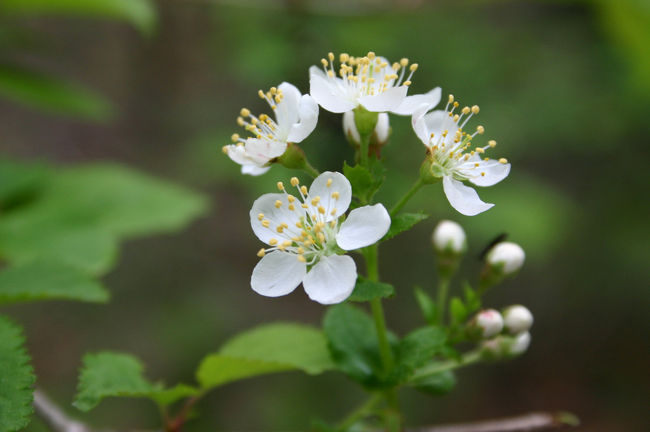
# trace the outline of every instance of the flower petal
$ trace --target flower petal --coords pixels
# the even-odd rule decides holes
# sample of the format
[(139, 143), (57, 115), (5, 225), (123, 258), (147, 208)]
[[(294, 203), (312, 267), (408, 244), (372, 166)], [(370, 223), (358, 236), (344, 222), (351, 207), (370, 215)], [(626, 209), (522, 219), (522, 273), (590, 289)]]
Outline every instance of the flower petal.
[(391, 111), (399, 106), (406, 96), (408, 90), (408, 86), (401, 86), (389, 88), (383, 92), (375, 95), (369, 95), (358, 98), (359, 103), (365, 107), (368, 111), (375, 112), (380, 112)]
[(354, 142), (359, 143), (361, 140), (357, 127), (356, 127), (354, 111), (348, 111), (343, 114), (343, 120), (342, 118), (344, 132), (349, 139), (351, 138)]
[(355, 285), (357, 276), (356, 265), (354, 261), (351, 257), (344, 255), (323, 256), (319, 261), (307, 274), (303, 280), (303, 285), (306, 292), (311, 299), (322, 304), (333, 304), (343, 302), (352, 292)]
[(397, 108), (392, 110), (393, 113), (400, 115), (411, 115), (420, 105), (425, 104), (429, 105), (429, 109), (434, 107), (440, 102), (441, 96), (441, 87), (436, 87), (427, 93), (418, 95), (407, 96)]
[(485, 211), (494, 206), (494, 204), (482, 202), (477, 193), (473, 188), (466, 186), (461, 182), (452, 178), (451, 176), (443, 176), (443, 189), (452, 207), (462, 214), (468, 216), (473, 216)]
[(496, 160), (491, 159), (487, 161), (482, 160), (473, 162), (471, 160), (459, 166), (457, 169), (462, 175), (467, 177), (469, 181), (478, 186), (491, 186), (503, 180), (509, 174), (511, 166), (508, 162), (504, 164)]
[[(293, 205), (294, 210), (290, 210), (289, 206), (288, 195), (281, 193), (272, 193), (263, 195), (254, 202), (250, 214), (250, 218), (251, 226), (256, 236), (265, 243), (270, 244), (271, 239), (275, 239), (280, 241), (287, 240), (300, 235), (300, 230), (296, 228), (296, 224), (304, 214), (304, 209), (299, 205), (297, 199)], [(287, 225), (278, 231), (278, 226), (282, 226), (283, 223)], [(280, 202), (280, 207), (275, 207), (278, 201)]]
[(318, 105), (312, 97), (308, 95), (303, 95), (300, 99), (298, 109), (299, 120), (292, 125), (287, 140), (289, 142), (298, 143), (305, 139), (315, 128), (318, 120), (318, 116), (319, 112)]
[(253, 290), (259, 294), (270, 297), (276, 297), (288, 294), (294, 290), (301, 282), (305, 276), (306, 272), (306, 264), (298, 260), (296, 255), (279, 251), (275, 251), (262, 258), (254, 268), (251, 278), (251, 286)]
[(287, 147), (287, 142), (267, 139), (247, 138), (245, 145), (246, 156), (253, 162), (261, 166), (269, 162), (270, 160), (280, 156), (284, 153)]
[(270, 168), (270, 166), (262, 167), (252, 164), (244, 164), (241, 168), (241, 173), (254, 176), (258, 176), (263, 174), (267, 172)]
[(351, 211), (347, 218), (342, 224), (336, 238), (338, 246), (345, 250), (353, 250), (373, 244), (382, 238), (387, 232), (391, 224), (391, 219), (385, 207), (381, 204), (376, 204), (372, 206), (365, 206)]
[(241, 165), (246, 165), (254, 163), (248, 156), (245, 149), (244, 145), (231, 144), (226, 146), (227, 151), (226, 153), (230, 159), (237, 163)]
[(276, 104), (275, 114), (276, 120), (280, 130), (288, 134), (293, 124), (299, 122), (299, 105), (301, 97), (300, 91), (293, 85), (284, 81), (278, 86), (278, 90), (282, 93), (282, 98), (280, 102)]
[(310, 69), (310, 94), (322, 108), (328, 111), (336, 113), (342, 113), (353, 109), (358, 105), (353, 101), (349, 100), (340, 88), (339, 89), (335, 81), (330, 81), (331, 79), (325, 77), (324, 73), (313, 65)]
[[(324, 172), (314, 180), (309, 190), (307, 203), (310, 207), (310, 214), (317, 213), (320, 206), (324, 209), (323, 219), (326, 223), (337, 218), (346, 212), (350, 204), (352, 193), (351, 185), (347, 178), (342, 174), (337, 172)], [(317, 199), (318, 196), (318, 203), (313, 207), (312, 200)]]
[(423, 103), (417, 107), (412, 116), (412, 126), (415, 132), (418, 137), (426, 146), (430, 146), (430, 137), (424, 117), (426, 113), (430, 108), (430, 105), (427, 103)]

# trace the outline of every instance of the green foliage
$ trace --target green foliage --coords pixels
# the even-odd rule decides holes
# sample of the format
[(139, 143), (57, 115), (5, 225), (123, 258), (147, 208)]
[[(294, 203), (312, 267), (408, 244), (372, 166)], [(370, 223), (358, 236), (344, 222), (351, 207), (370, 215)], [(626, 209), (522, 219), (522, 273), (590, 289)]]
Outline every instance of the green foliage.
[(378, 339), (375, 325), (372, 319), (364, 312), (348, 304), (339, 304), (328, 309), (324, 318), (323, 329), (329, 341), (329, 345), (333, 358), (339, 369), (353, 378), (368, 386), (373, 386), (379, 384), (379, 378), (382, 368), (381, 358), (378, 350)]
[(112, 117), (113, 109), (110, 103), (101, 96), (79, 85), (23, 69), (12, 68), (0, 65), (0, 95), (12, 101), (29, 107), (53, 113), (67, 115), (87, 120), (104, 121)]
[(0, 5), (0, 11), (15, 14), (59, 14), (85, 16), (123, 20), (129, 22), (144, 33), (150, 33), (154, 28), (156, 20), (156, 12), (152, 1), (148, 0), (25, 0), (4, 0)]
[(410, 333), (403, 338), (398, 346), (398, 364), (405, 367), (410, 373), (416, 369), (431, 361), (434, 355), (440, 353), (444, 346), (446, 341), (446, 333), (444, 329), (440, 327), (430, 326), (418, 329)]
[(414, 295), (424, 318), (428, 324), (432, 325), (437, 322), (437, 309), (434, 301), (429, 294), (424, 291), (421, 287), (416, 286), (414, 289)]
[(218, 353), (210, 355), (203, 360), (197, 372), (197, 380), (203, 388), (210, 388), (241, 379), (258, 375), (282, 371), (301, 370), (309, 374), (319, 374), (334, 367), (328, 351), (325, 338), (321, 331), (312, 327), (296, 324), (282, 323), (261, 326), (241, 334), (226, 342)]
[(391, 225), (386, 235), (382, 239), (382, 241), (388, 240), (397, 235), (412, 228), (416, 224), (428, 218), (429, 216), (425, 214), (420, 212), (421, 213), (401, 213), (392, 218)]
[(453, 297), (450, 302), (450, 309), (452, 325), (456, 325), (462, 323), (467, 319), (469, 313), (465, 305), (461, 299), (457, 297)]
[(449, 370), (430, 375), (420, 379), (415, 380), (410, 383), (416, 389), (425, 393), (436, 396), (449, 393), (456, 386), (456, 379), (454, 373)]
[(468, 314), (472, 313), (480, 309), (482, 304), (481, 299), (478, 293), (466, 282), (463, 289), (465, 300), (465, 307)]
[(388, 283), (376, 282), (359, 278), (352, 293), (347, 299), (348, 301), (363, 302), (369, 301), (378, 298), (392, 297), (395, 293), (394, 287)]
[(0, 210), (4, 213), (14, 207), (31, 198), (43, 183), (46, 177), (46, 170), (44, 166), (35, 164), (18, 164), (6, 160), (0, 159)]
[(4, 317), (0, 315), (0, 432), (12, 432), (22, 429), (29, 423), (32, 412), (33, 386), (35, 379), (32, 368), (29, 363), (30, 359), (24, 347), (24, 339), (21, 328)]
[(353, 194), (363, 204), (371, 203), (372, 199), (381, 186), (385, 178), (385, 170), (382, 161), (372, 158), (371, 157), (369, 169), (361, 165), (350, 166), (344, 163), (343, 168), (343, 173), (350, 182), (352, 187)]
[(168, 389), (157, 389), (149, 394), (148, 397), (155, 401), (159, 406), (167, 406), (179, 400), (196, 395), (200, 391), (194, 387), (183, 384), (177, 384), (177, 385)]
[(96, 281), (83, 272), (73, 267), (53, 261), (38, 260), (26, 264), (8, 268), (0, 273), (0, 304), (44, 300), (71, 300), (91, 302), (106, 302), (110, 294)]

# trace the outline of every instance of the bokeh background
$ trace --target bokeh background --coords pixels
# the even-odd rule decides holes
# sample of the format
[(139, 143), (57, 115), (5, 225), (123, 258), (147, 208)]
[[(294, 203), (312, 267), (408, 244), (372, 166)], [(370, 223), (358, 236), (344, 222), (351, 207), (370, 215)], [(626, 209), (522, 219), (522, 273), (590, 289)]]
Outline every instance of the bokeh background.
[[(420, 191), (407, 208), (430, 211), (434, 217), (383, 246), (381, 254), (381, 276), (396, 286), (399, 295), (385, 303), (390, 327), (400, 334), (422, 323), (411, 292), (415, 284), (434, 289), (435, 277), (429, 238), (436, 221), (448, 217), (466, 226), (470, 249), (464, 265), (465, 277), (471, 281), (480, 266), (478, 252), (497, 234), (506, 233), (527, 250), (527, 263), (518, 277), (489, 293), (486, 303), (494, 308), (521, 302), (534, 312), (533, 344), (527, 354), (511, 362), (462, 370), (455, 392), (437, 399), (404, 390), (401, 400), (411, 426), (510, 415), (536, 410), (567, 410), (578, 414), (589, 431), (648, 430), (648, 307), (650, 280), (649, 217), (650, 4), (645, 0), (523, 1), (312, 0), (262, 1), (172, 0), (134, 3), (121, 13), (83, 10), (31, 0), (0, 12), (0, 60), (64, 82), (77, 96), (62, 92), (45, 95), (38, 86), (17, 91), (10, 81), (0, 80), (0, 150), (3, 157), (70, 165), (93, 161), (116, 161), (193, 188), (209, 196), (211, 211), (184, 231), (124, 243), (116, 268), (103, 279), (113, 295), (108, 306), (55, 302), (5, 308), (25, 328), (40, 386), (67, 408), (73, 398), (80, 359), (85, 352), (104, 349), (132, 352), (144, 360), (149, 378), (190, 382), (199, 360), (236, 332), (269, 321), (320, 322), (324, 309), (300, 292), (274, 300), (255, 295), (248, 285), (259, 244), (250, 231), (247, 213), (255, 197), (292, 173), (276, 166), (266, 176), (242, 178), (237, 167), (220, 150), (237, 128), (234, 120), (240, 108), (265, 109), (256, 92), (287, 80), (308, 92), (308, 68), (330, 51), (363, 55), (370, 49), (392, 60), (407, 57), (420, 64), (411, 92), (424, 92), (438, 85), (464, 103), (481, 105), (480, 122), (499, 143), (492, 156), (509, 158), (514, 171), (501, 185), (479, 191), (484, 200), (498, 204), (486, 213), (469, 219), (452, 211), (438, 186)], [(332, 372), (316, 378), (295, 373), (269, 376), (229, 385), (214, 392), (199, 405), (201, 416), (187, 430), (305, 430), (313, 416), (334, 421), (363, 399), (357, 385)], [(384, 151), (389, 179), (379, 198), (389, 205), (415, 180), (424, 149), (412, 132), (408, 118), (392, 117), (393, 137)], [(341, 134), (340, 117), (321, 110), (318, 129), (302, 146), (318, 169), (340, 169), (339, 160), (353, 157)], [(154, 428), (158, 415), (150, 402), (138, 400), (107, 400), (87, 416), (69, 410), (97, 426)], [(27, 430), (45, 430), (37, 419)]]

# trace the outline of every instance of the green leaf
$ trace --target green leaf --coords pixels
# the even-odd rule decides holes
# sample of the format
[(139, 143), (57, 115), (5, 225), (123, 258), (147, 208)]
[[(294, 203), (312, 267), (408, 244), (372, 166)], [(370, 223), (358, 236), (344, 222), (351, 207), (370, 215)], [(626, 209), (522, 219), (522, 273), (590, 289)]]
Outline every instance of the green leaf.
[(434, 301), (421, 287), (417, 286), (414, 289), (414, 294), (419, 307), (421, 311), (423, 316), (428, 324), (432, 325), (437, 322), (437, 309)]
[(424, 378), (409, 383), (418, 390), (431, 395), (437, 396), (449, 393), (456, 386), (456, 379), (454, 374), (452, 371), (448, 370), (436, 374), (430, 375)]
[(385, 283), (359, 279), (352, 293), (348, 298), (349, 301), (364, 302), (377, 298), (384, 298), (393, 296), (395, 294), (395, 290), (392, 285)]
[(154, 28), (156, 20), (156, 11), (153, 4), (150, 0), (27, 0), (4, 0), (0, 6), (0, 11), (21, 14), (59, 14), (85, 16), (123, 20), (129, 22), (144, 33), (150, 33)]
[(457, 297), (452, 297), (450, 304), (450, 309), (452, 320), (452, 324), (458, 324), (464, 322), (467, 318), (468, 312), (466, 308), (461, 299)]
[(464, 285), (464, 291), (465, 303), (467, 310), (467, 315), (478, 310), (481, 308), (481, 301), (480, 297), (476, 291), (472, 289), (471, 285), (467, 281)]
[(179, 400), (198, 394), (199, 390), (197, 388), (183, 384), (178, 384), (170, 389), (158, 389), (151, 392), (148, 397), (155, 401), (158, 405), (167, 406)]
[(386, 235), (382, 239), (382, 241), (388, 240), (397, 235), (405, 231), (411, 229), (415, 225), (420, 222), (428, 218), (430, 216), (423, 213), (401, 213), (392, 218), (391, 225)]
[(43, 75), (30, 71), (0, 65), (0, 95), (12, 101), (34, 109), (42, 110), (47, 112), (72, 116), (95, 121), (106, 121), (113, 115), (113, 109), (110, 103), (99, 95), (79, 85)]
[(86, 354), (83, 359), (83, 364), (80, 374), (77, 394), (73, 405), (83, 411), (88, 411), (96, 406), (103, 398), (114, 396), (141, 397), (148, 397), (152, 394), (160, 391), (162, 387), (150, 383), (143, 375), (143, 366), (139, 360), (131, 355), (111, 352), (101, 352), (94, 354)]
[(33, 411), (32, 405), (33, 395), (33, 384), (35, 380), (29, 357), (24, 347), (24, 338), (21, 328), (5, 317), (0, 316), (0, 432), (13, 432), (24, 428), (30, 421), (30, 417)]
[(288, 323), (279, 323), (261, 326), (236, 336), (225, 344), (218, 353), (210, 355), (203, 360), (197, 372), (197, 378), (202, 387), (210, 388), (248, 377), (275, 372), (295, 370), (301, 370), (309, 374), (319, 374), (335, 367), (328, 350), (326, 340), (323, 334), (320, 330), (307, 326)]
[(328, 309), (324, 318), (323, 329), (328, 339), (332, 356), (339, 369), (350, 376), (366, 385), (372, 386), (380, 383), (382, 365), (378, 347), (378, 340), (375, 325), (370, 316), (358, 309), (348, 304), (339, 304)]
[(403, 338), (398, 347), (398, 363), (407, 369), (409, 373), (429, 362), (433, 359), (433, 356), (441, 352), (446, 342), (446, 334), (444, 328), (428, 326), (414, 331)]
[(22, 164), (0, 159), (0, 210), (3, 214), (9, 211), (32, 198), (42, 186), (46, 177), (46, 169), (41, 164)]
[(345, 177), (349, 180), (352, 186), (353, 195), (358, 198), (360, 202), (364, 204), (369, 203), (384, 181), (384, 170), (382, 162), (376, 159), (370, 159), (371, 166), (370, 169), (360, 165), (350, 166), (344, 163), (343, 169)]
[(106, 302), (109, 297), (108, 292), (96, 281), (76, 268), (63, 264), (51, 261), (35, 261), (23, 265), (7, 268), (0, 272), (0, 304), (41, 300), (71, 300), (91, 302)]

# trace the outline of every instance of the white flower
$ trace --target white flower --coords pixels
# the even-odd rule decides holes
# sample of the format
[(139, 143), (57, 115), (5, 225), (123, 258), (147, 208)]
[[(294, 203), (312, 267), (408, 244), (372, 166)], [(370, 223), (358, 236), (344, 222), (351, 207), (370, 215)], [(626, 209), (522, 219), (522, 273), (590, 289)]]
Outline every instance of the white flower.
[(457, 254), (464, 252), (466, 245), (466, 235), (462, 227), (456, 222), (448, 220), (443, 220), (435, 228), (432, 235), (432, 241), (435, 249), (440, 252), (446, 252), (448, 251)]
[(224, 146), (223, 151), (234, 161), (242, 166), (242, 174), (261, 175), (270, 169), (269, 162), (283, 154), (287, 148), (288, 143), (298, 143), (305, 139), (315, 128), (318, 118), (318, 105), (310, 95), (301, 95), (299, 90), (291, 84), (283, 82), (277, 88), (273, 87), (265, 94), (261, 89), (258, 94), (262, 99), (266, 100), (274, 112), (275, 120), (264, 113), (257, 117), (244, 107), (237, 119), (238, 124), (251, 133), (252, 137), (241, 137), (237, 134), (232, 135), (233, 144)]
[(297, 178), (291, 178), (291, 185), (297, 188), (297, 195), (288, 194), (282, 182), (277, 183), (281, 193), (265, 194), (255, 201), (250, 212), (251, 225), (256, 236), (271, 247), (259, 251), (258, 256), (263, 257), (253, 270), (250, 286), (259, 294), (272, 297), (285, 295), (291, 292), (302, 282), (305, 290), (311, 299), (323, 304), (332, 304), (341, 302), (349, 296), (354, 288), (357, 276), (354, 259), (342, 253), (374, 244), (385, 235), (391, 223), (390, 217), (383, 205), (364, 206), (351, 211), (343, 223), (339, 223), (351, 203), (351, 185), (345, 176), (336, 172), (325, 172), (316, 178), (308, 191), (306, 186), (300, 186)]
[[(377, 121), (373, 133), (374, 133), (376, 142), (384, 144), (388, 140), (390, 132), (389, 116), (385, 113), (378, 113)], [(354, 111), (348, 111), (343, 114), (343, 127), (345, 135), (356, 144), (359, 145), (361, 141), (361, 138), (357, 128), (354, 115)]]
[(507, 331), (512, 334), (517, 334), (528, 331), (531, 327), (534, 321), (533, 316), (529, 309), (521, 305), (512, 305), (503, 312), (504, 324)]
[(510, 275), (515, 273), (522, 267), (525, 260), (525, 252), (518, 244), (511, 242), (501, 242), (494, 246), (488, 253), (486, 258), (487, 262), (491, 267), (496, 268), (505, 275)]
[(504, 324), (503, 318), (499, 312), (493, 309), (489, 309), (479, 312), (476, 316), (474, 325), (480, 329), (482, 333), (481, 336), (484, 338), (490, 338), (498, 334), (502, 331)]
[(370, 112), (385, 112), (389, 111), (401, 115), (411, 115), (419, 105), (426, 104), (433, 108), (440, 101), (441, 91), (439, 87), (421, 95), (407, 96), (408, 87), (413, 74), (418, 67), (416, 63), (409, 65), (409, 61), (405, 58), (391, 65), (384, 57), (377, 57), (372, 51), (363, 57), (352, 57), (345, 53), (340, 55), (339, 59), (340, 65), (338, 71), (334, 67), (334, 54), (330, 52), (327, 59), (321, 59), (322, 69), (316, 66), (310, 67), (310, 95), (326, 110), (336, 113), (343, 113), (354, 109), (360, 105)]
[(479, 112), (479, 106), (464, 107), (457, 113), (453, 113), (459, 106), (451, 94), (445, 109), (426, 113), (431, 108), (424, 103), (413, 113), (412, 122), (414, 131), (427, 148), (428, 157), (431, 164), (431, 176), (442, 178), (444, 191), (451, 205), (462, 214), (472, 216), (487, 210), (495, 204), (482, 202), (474, 189), (463, 184), (463, 181), (468, 181), (478, 186), (491, 186), (501, 181), (509, 174), (510, 165), (504, 157), (498, 160), (486, 158), (481, 160), (481, 155), (488, 149), (496, 146), (496, 142), (491, 139), (485, 147), (473, 147), (472, 138), (484, 132), (484, 128), (479, 125), (473, 133), (468, 133), (463, 129), (470, 118)]

